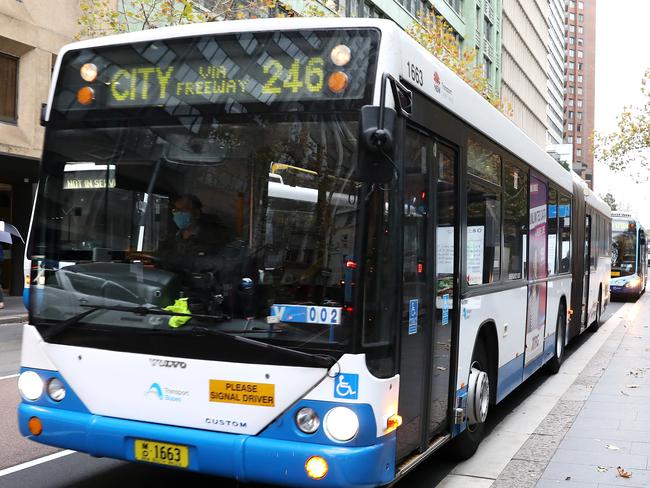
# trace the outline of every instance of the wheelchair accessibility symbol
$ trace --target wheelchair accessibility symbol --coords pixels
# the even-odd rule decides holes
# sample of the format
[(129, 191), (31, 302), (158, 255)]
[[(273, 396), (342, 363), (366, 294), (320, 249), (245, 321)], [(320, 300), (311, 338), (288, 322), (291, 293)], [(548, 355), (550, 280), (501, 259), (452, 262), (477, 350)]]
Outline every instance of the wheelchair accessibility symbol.
[(354, 399), (358, 399), (358, 375), (356, 374), (340, 373), (335, 379), (334, 397), (337, 398)]

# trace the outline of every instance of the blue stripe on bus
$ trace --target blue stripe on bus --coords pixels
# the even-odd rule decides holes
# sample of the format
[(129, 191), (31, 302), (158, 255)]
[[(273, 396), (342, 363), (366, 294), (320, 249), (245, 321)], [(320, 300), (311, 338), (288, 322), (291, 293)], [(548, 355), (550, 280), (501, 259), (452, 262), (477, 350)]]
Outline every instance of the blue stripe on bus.
[[(53, 407), (78, 412), (89, 413), (89, 410), (58, 371), (21, 367), (20, 372), (31, 371), (35, 372), (42, 378), (44, 385), (44, 391), (40, 398), (34, 401), (22, 400), (27, 404), (45, 407)], [(52, 378), (56, 378), (61, 381), (65, 388), (66, 393), (64, 399), (58, 402), (51, 399), (46, 392), (48, 383)]]
[[(92, 455), (134, 461), (134, 439), (142, 439), (181, 444), (189, 447), (189, 470), (236, 479), (240, 482), (256, 482), (278, 484), (300, 487), (368, 487), (386, 484), (393, 480), (396, 445), (395, 433), (382, 437), (375, 445), (359, 447), (345, 447), (345, 443), (337, 446), (274, 439), (257, 436), (239, 435), (106, 417), (91, 414), (29, 404), (22, 402), (18, 408), (19, 429), (22, 435), (44, 444), (86, 452)], [(328, 461), (329, 471), (323, 479), (316, 481), (309, 478), (305, 470), (305, 462), (313, 455), (321, 456)], [(40, 417), (44, 431), (37, 437), (30, 434), (26, 423), (34, 416)]]
[(529, 364), (524, 367), (524, 373), (523, 378), (524, 380), (528, 378), (540, 368), (544, 363), (544, 354), (542, 353), (537, 357), (530, 362)]
[(553, 357), (555, 353), (555, 332), (549, 336), (545, 338), (544, 345), (544, 364)]
[(523, 379), (524, 361), (524, 355), (522, 354), (499, 368), (498, 377), (497, 393), (496, 397), (497, 403), (501, 401), (504, 398), (518, 386), (522, 383)]

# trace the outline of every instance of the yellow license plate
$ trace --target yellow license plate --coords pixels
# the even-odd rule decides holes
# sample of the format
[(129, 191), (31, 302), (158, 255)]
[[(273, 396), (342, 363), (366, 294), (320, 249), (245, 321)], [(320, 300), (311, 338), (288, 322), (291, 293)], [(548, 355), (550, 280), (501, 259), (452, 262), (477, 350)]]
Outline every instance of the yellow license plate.
[(134, 446), (134, 455), (136, 460), (169, 466), (185, 468), (189, 467), (189, 450), (187, 446), (175, 444), (151, 441), (150, 440), (136, 439)]

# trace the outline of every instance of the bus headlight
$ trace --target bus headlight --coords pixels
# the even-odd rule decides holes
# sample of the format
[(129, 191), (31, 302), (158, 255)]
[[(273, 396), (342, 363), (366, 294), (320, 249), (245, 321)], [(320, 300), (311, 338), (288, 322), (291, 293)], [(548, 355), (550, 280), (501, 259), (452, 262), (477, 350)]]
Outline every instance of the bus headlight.
[(47, 388), (47, 392), (50, 398), (55, 401), (59, 402), (65, 398), (66, 392), (65, 388), (62, 382), (57, 378), (52, 378), (48, 383)]
[(33, 371), (26, 371), (21, 373), (18, 380), (18, 388), (20, 393), (25, 399), (33, 401), (39, 399), (43, 392), (44, 383), (40, 376)]
[(300, 430), (305, 433), (311, 434), (317, 431), (320, 425), (320, 420), (317, 413), (311, 408), (306, 407), (299, 410), (296, 415), (296, 423)]
[(324, 420), (324, 427), (327, 434), (336, 441), (345, 442), (349, 441), (355, 437), (358, 432), (359, 426), (359, 421), (355, 412), (347, 407), (335, 407), (326, 414)]

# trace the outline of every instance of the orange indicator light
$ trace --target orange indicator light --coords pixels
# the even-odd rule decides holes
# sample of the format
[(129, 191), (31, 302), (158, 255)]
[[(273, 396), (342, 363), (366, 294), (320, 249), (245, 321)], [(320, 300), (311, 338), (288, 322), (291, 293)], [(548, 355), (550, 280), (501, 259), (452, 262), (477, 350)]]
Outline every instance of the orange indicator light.
[(31, 434), (35, 436), (39, 436), (42, 432), (42, 425), (41, 420), (37, 417), (31, 417), (28, 422), (28, 427)]
[(307, 461), (305, 465), (305, 469), (309, 477), (313, 479), (317, 480), (321, 479), (325, 477), (328, 471), (328, 465), (325, 459), (319, 456), (311, 456)]
[(328, 80), (328, 87), (333, 93), (338, 94), (343, 92), (347, 88), (349, 81), (348, 75), (341, 71), (335, 71), (329, 75)]
[(89, 105), (95, 100), (94, 92), (92, 88), (86, 86), (79, 89), (77, 93), (77, 101), (82, 105)]
[(395, 414), (391, 416), (390, 416), (387, 421), (387, 432), (391, 432), (395, 430), (401, 425), (402, 425), (402, 418), (399, 414)]

